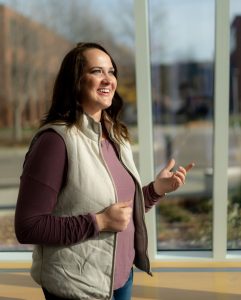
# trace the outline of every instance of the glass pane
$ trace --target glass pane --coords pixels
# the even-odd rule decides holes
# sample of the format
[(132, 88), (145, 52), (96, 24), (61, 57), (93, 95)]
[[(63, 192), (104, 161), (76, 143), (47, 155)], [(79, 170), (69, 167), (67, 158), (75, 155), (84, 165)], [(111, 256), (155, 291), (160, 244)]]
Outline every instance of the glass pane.
[(158, 250), (212, 250), (212, 168), (213, 164), (212, 153), (213, 131), (213, 92), (214, 50), (214, 0), (198, 1), (185, 0), (181, 1), (171, 0), (150, 0), (151, 26), (151, 57), (152, 85), (155, 153), (154, 152), (156, 174), (163, 167), (171, 157), (176, 160), (177, 166), (181, 165), (185, 166), (190, 162), (194, 161), (196, 166), (187, 176), (186, 184), (179, 190), (170, 194), (160, 202), (156, 209), (157, 231), (157, 240)]
[[(100, 6), (97, 0), (82, 1), (76, 0), (65, 1), (61, 0), (38, 0), (34, 1), (16, 0), (2, 0), (0, 7), (0, 29), (1, 33), (0, 54), (0, 189), (0, 250), (31, 250), (32, 246), (18, 244), (15, 238), (13, 220), (19, 184), (19, 178), (22, 171), (22, 164), (31, 138), (38, 126), (39, 121), (49, 106), (53, 83), (64, 54), (78, 42), (82, 41), (99, 42), (111, 53), (117, 64), (119, 72), (118, 90), (126, 102), (126, 108), (123, 113), (123, 118), (130, 127), (134, 142), (137, 143), (135, 91), (134, 23), (133, 12), (133, 0), (120, 1), (102, 0)], [(134, 155), (137, 163), (139, 158), (135, 150)], [(98, 3), (98, 12), (96, 9)]]
[(230, 77), (230, 114), (229, 137), (229, 158), (228, 181), (228, 249), (233, 250), (241, 250), (241, 222), (240, 218), (241, 212), (241, 74), (241, 62), (240, 58), (241, 36), (241, 3), (237, 0), (231, 0), (230, 3)]

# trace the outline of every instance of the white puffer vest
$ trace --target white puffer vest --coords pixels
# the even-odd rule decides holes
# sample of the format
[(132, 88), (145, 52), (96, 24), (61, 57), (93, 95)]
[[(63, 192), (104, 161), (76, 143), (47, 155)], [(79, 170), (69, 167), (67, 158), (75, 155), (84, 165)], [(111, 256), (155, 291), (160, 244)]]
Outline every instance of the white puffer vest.
[[(62, 298), (75, 299), (111, 299), (112, 297), (114, 267), (116, 243), (116, 234), (109, 232), (101, 232), (97, 237), (69, 246), (52, 246), (38, 245), (34, 248), (31, 275), (35, 281), (50, 292)], [(55, 208), (53, 214), (59, 216), (75, 216), (90, 213), (97, 213), (116, 202), (116, 194), (113, 180), (103, 159), (100, 146), (101, 124), (96, 122), (85, 114), (83, 116), (82, 129), (80, 130), (75, 127), (68, 128), (64, 125), (48, 125), (41, 128), (36, 136), (42, 131), (50, 128), (56, 131), (63, 139), (66, 145), (68, 160), (68, 168), (66, 184), (62, 189), (58, 196), (58, 200)], [(138, 173), (133, 160), (131, 148), (129, 143), (118, 145), (121, 161), (130, 172), (135, 179), (136, 185), (134, 208), (135, 238), (135, 250), (136, 254), (135, 261), (136, 266), (150, 274), (150, 266), (147, 254), (147, 238), (146, 229), (144, 221), (144, 205), (141, 185)], [(110, 130), (110, 137), (114, 140), (112, 130)]]

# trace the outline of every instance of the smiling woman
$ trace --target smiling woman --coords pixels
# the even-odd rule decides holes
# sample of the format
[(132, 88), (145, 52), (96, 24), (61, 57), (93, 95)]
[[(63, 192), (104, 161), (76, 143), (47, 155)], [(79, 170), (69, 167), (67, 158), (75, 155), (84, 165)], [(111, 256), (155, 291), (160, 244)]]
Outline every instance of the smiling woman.
[(117, 80), (115, 76), (115, 70), (112, 64), (110, 57), (104, 52), (98, 49), (92, 49), (85, 51), (84, 56), (86, 63), (81, 81), (82, 81), (82, 86), (81, 95), (83, 100), (81, 104), (84, 111), (90, 115), (96, 121), (100, 121), (101, 117), (101, 113), (103, 109), (106, 109), (111, 106), (113, 97), (117, 86)]
[[(61, 122), (64, 120), (68, 127), (74, 125), (80, 128), (83, 115), (83, 113), (90, 115), (96, 121), (100, 121), (102, 114), (108, 123), (113, 122), (113, 132), (115, 137), (120, 143), (122, 139), (128, 140), (129, 136), (127, 128), (119, 119), (121, 110), (123, 106), (123, 101), (116, 89), (117, 83), (117, 67), (113, 59), (107, 51), (101, 45), (94, 43), (80, 43), (66, 55), (63, 61), (54, 85), (52, 104), (49, 111), (42, 121), (41, 126), (47, 125), (51, 122)], [(108, 87), (108, 94), (106, 92)]]
[(150, 264), (147, 252), (147, 232), (143, 215), (168, 192), (174, 191), (184, 184), (187, 171), (191, 170), (193, 163), (184, 168), (180, 166), (174, 173), (175, 162), (172, 158), (156, 177), (155, 181), (143, 187), (137, 170), (134, 163), (126, 126), (120, 121), (119, 116), (123, 102), (116, 90), (117, 84), (117, 66), (108, 52), (97, 43), (78, 43), (64, 58), (55, 82), (51, 106), (31, 144), (25, 160), (16, 209), (15, 220), (16, 236), (21, 243), (35, 244), (31, 273), (34, 280), (42, 286), (46, 299), (101, 299), (130, 300), (133, 278), (132, 264), (151, 275)]

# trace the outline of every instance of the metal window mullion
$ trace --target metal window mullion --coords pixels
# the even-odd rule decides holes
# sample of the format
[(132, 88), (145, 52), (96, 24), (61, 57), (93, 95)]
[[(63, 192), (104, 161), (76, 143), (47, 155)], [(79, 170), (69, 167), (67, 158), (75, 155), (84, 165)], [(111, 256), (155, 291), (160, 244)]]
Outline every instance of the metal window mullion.
[(213, 188), (213, 256), (214, 260), (223, 260), (226, 258), (227, 240), (227, 210), (228, 188), (228, 178), (227, 174), (228, 166), (228, 148), (229, 126), (229, 57), (230, 53), (229, 42), (230, 25), (229, 20), (229, 0), (216, 0), (215, 33), (215, 71), (214, 94), (214, 157)]
[[(139, 145), (139, 158), (140, 174), (143, 184), (146, 184), (153, 180), (154, 170), (153, 147), (152, 103), (151, 96), (151, 81), (150, 62), (149, 39), (148, 7), (148, 0), (134, 0), (135, 26), (135, 44), (136, 50), (135, 54), (136, 68), (137, 104), (138, 131)], [(149, 238), (149, 249), (150, 259), (153, 260), (157, 252), (156, 243), (156, 226), (155, 209), (153, 209), (146, 214), (146, 220)]]

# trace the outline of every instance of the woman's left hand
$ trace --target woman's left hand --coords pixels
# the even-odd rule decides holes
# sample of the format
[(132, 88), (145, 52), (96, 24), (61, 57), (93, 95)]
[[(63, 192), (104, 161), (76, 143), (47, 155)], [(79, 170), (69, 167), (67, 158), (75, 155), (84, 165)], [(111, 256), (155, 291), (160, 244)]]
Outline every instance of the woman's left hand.
[(190, 163), (185, 167), (179, 166), (177, 170), (174, 173), (172, 170), (175, 165), (175, 161), (174, 159), (170, 159), (166, 166), (164, 167), (156, 177), (154, 183), (154, 189), (156, 193), (160, 195), (164, 195), (166, 193), (171, 192), (176, 190), (184, 184), (185, 182), (186, 175), (189, 170), (191, 170), (194, 165), (194, 163)]

